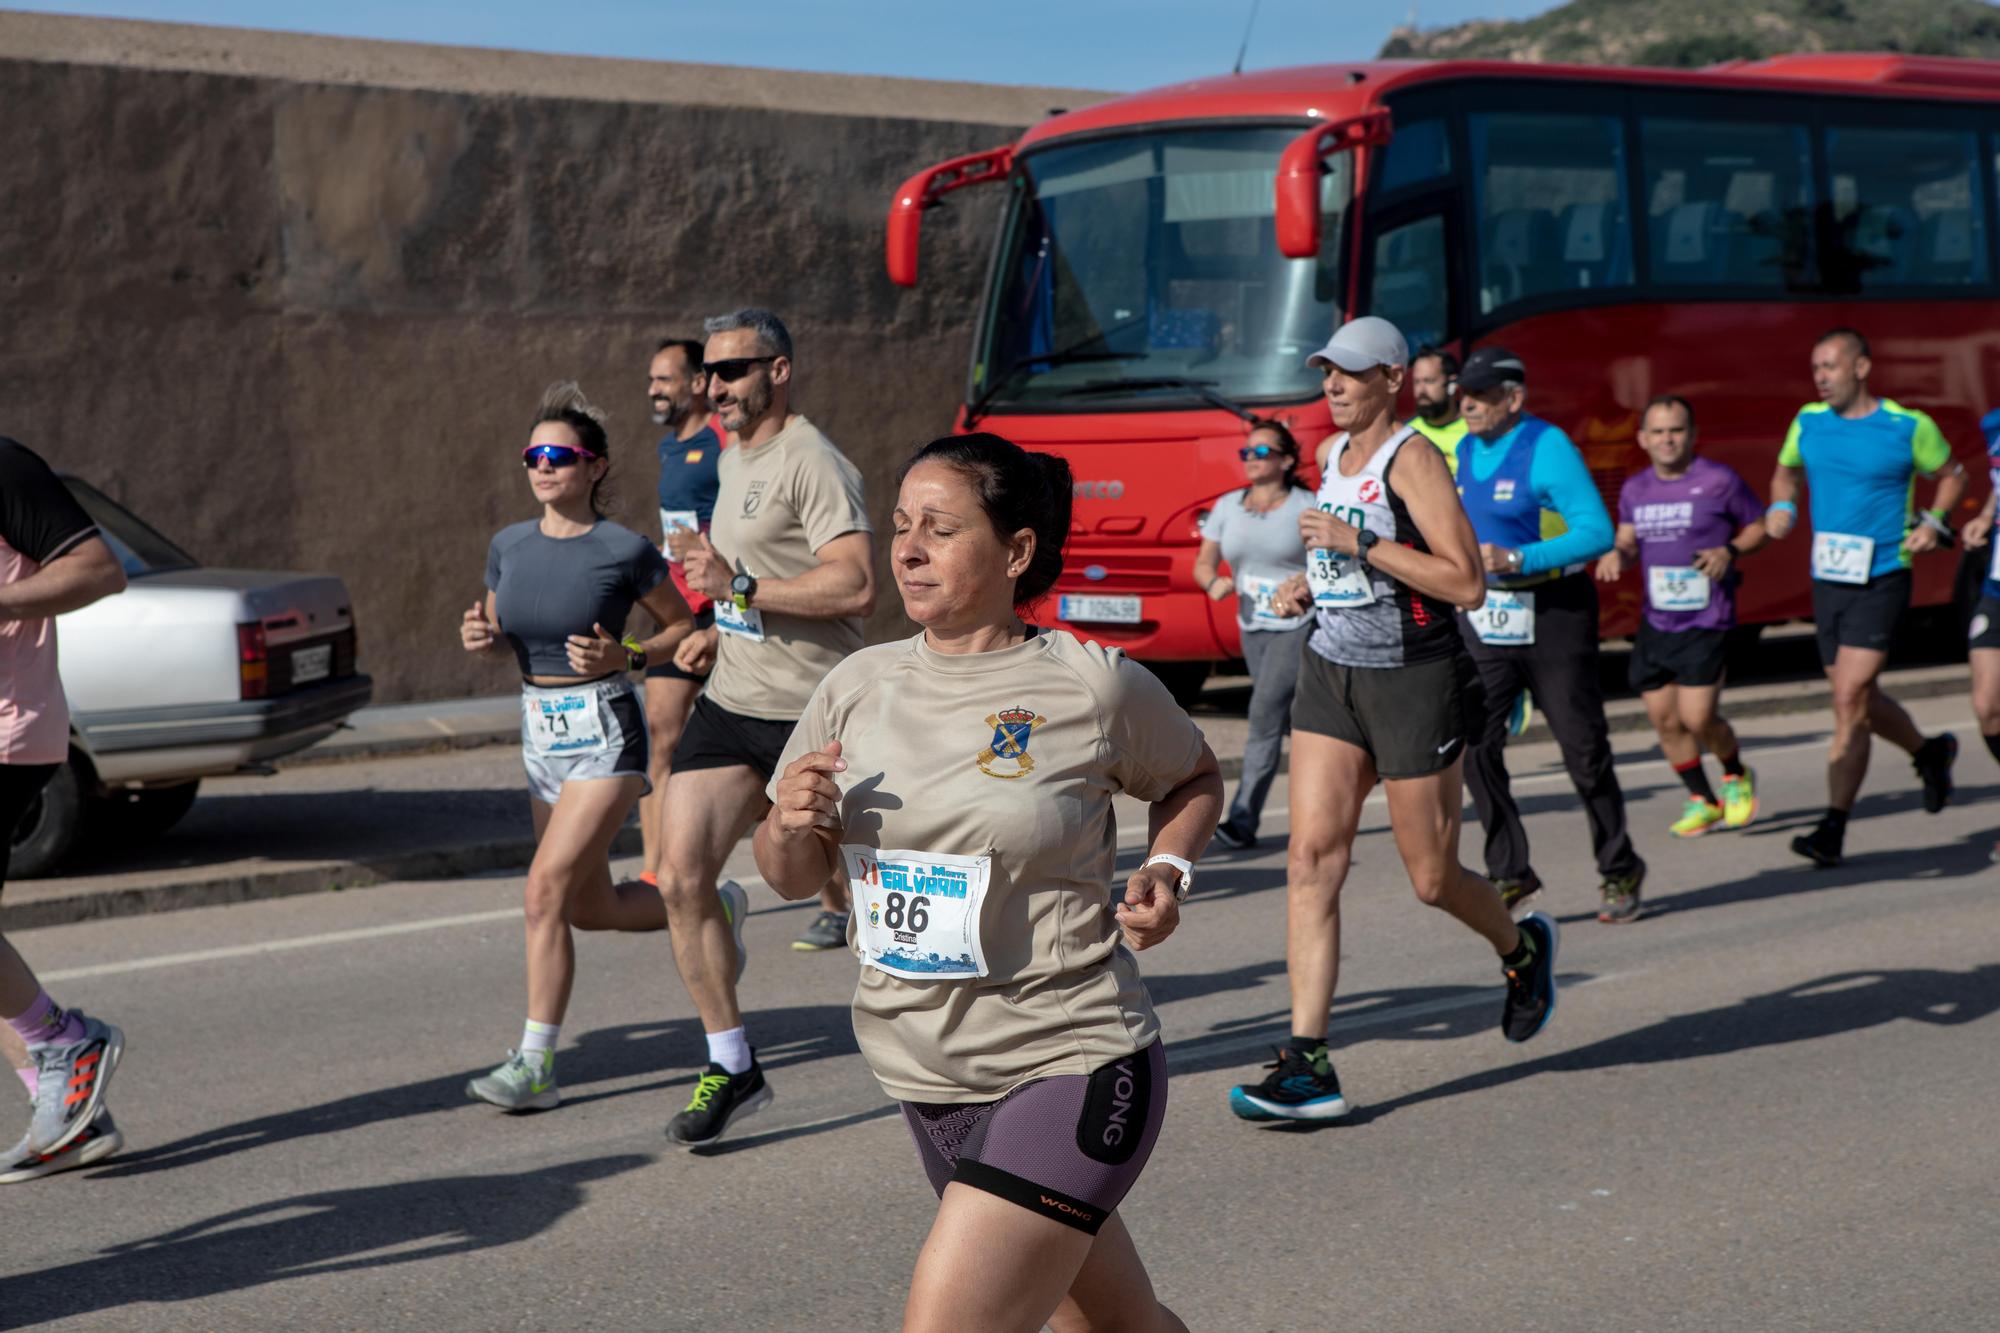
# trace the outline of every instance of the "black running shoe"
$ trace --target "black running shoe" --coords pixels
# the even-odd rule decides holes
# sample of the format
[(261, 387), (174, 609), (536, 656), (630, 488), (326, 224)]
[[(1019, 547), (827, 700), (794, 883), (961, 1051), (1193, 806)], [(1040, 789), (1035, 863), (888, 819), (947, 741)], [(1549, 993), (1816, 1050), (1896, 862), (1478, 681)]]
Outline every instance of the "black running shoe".
[(1602, 923), (1625, 923), (1638, 919), (1643, 913), (1641, 891), (1648, 867), (1642, 860), (1631, 873), (1619, 876), (1606, 876), (1601, 883), (1601, 903), (1597, 918)]
[(1278, 1120), (1323, 1120), (1341, 1117), (1349, 1112), (1325, 1044), (1304, 1052), (1288, 1044), (1276, 1049), (1277, 1060), (1267, 1068), (1272, 1072), (1259, 1084), (1235, 1086), (1230, 1093), (1231, 1111), (1240, 1118), (1255, 1121)]
[(1518, 966), (1505, 968), (1507, 991), (1502, 1020), (1502, 1031), (1508, 1041), (1519, 1043), (1531, 1039), (1543, 1029), (1555, 1011), (1557, 1000), (1555, 965), (1559, 939), (1558, 924), (1545, 913), (1537, 911), (1522, 918), (1517, 925), (1523, 940), (1530, 950), (1530, 956)]
[(732, 1075), (716, 1063), (710, 1063), (700, 1078), (689, 1105), (671, 1120), (666, 1130), (668, 1141), (689, 1149), (711, 1145), (720, 1141), (735, 1118), (751, 1114), (770, 1104), (773, 1095), (754, 1059), (748, 1070)]
[(1792, 852), (1828, 869), (1839, 865), (1843, 857), (1843, 833), (1822, 820), (1809, 834), (1797, 836), (1790, 843)]
[(1517, 878), (1497, 878), (1492, 881), (1500, 893), (1503, 903), (1510, 912), (1523, 901), (1541, 891), (1543, 884), (1530, 868)]
[(1255, 847), (1257, 843), (1256, 835), (1243, 831), (1231, 822), (1226, 820), (1217, 826), (1214, 833), (1214, 839), (1225, 847), (1234, 850), (1245, 850)]
[(1951, 771), (1959, 750), (1955, 735), (1947, 732), (1927, 739), (1914, 755), (1913, 766), (1922, 784), (1924, 810), (1931, 814), (1939, 813), (1948, 803), (1953, 791)]

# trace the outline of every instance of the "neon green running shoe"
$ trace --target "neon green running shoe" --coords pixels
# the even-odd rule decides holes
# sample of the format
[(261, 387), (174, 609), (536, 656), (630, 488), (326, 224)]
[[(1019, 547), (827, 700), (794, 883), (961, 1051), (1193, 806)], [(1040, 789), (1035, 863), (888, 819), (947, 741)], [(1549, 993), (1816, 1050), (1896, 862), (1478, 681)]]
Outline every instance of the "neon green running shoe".
[(1697, 796), (1690, 795), (1684, 807), (1682, 817), (1670, 827), (1670, 832), (1677, 837), (1688, 838), (1700, 836), (1712, 827), (1725, 819), (1724, 808), (1716, 803)]
[(554, 1055), (553, 1051), (525, 1052), (510, 1050), (507, 1061), (487, 1074), (469, 1081), (465, 1089), (470, 1098), (487, 1102), (511, 1113), (516, 1112), (553, 1109), (561, 1104), (561, 1095), (555, 1079)]
[(1741, 828), (1753, 821), (1758, 811), (1754, 771), (1746, 766), (1740, 778), (1725, 775), (1720, 790), (1724, 815), (1724, 826), (1729, 829)]

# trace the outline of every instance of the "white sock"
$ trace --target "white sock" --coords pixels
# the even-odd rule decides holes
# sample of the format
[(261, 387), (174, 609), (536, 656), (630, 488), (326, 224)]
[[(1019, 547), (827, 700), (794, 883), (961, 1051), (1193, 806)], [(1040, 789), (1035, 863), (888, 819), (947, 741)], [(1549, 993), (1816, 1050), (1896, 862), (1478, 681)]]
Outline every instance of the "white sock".
[(532, 1020), (526, 1020), (519, 1049), (523, 1055), (541, 1054), (552, 1060), (554, 1052), (558, 1044), (560, 1025), (542, 1023)]
[(724, 1032), (706, 1034), (709, 1059), (730, 1074), (742, 1073), (748, 1070), (753, 1061), (744, 1026), (739, 1026)]

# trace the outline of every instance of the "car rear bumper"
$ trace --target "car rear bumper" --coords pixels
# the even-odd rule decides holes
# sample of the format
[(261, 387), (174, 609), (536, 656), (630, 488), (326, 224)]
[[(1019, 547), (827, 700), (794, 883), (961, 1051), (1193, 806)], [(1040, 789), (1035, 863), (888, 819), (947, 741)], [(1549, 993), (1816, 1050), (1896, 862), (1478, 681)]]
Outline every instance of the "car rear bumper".
[(155, 782), (219, 775), (295, 752), (330, 736), (348, 716), (372, 701), (372, 678), (358, 674), (287, 692), (278, 698), (164, 708), (77, 713), (72, 720), (91, 755), (100, 780), (107, 783)]

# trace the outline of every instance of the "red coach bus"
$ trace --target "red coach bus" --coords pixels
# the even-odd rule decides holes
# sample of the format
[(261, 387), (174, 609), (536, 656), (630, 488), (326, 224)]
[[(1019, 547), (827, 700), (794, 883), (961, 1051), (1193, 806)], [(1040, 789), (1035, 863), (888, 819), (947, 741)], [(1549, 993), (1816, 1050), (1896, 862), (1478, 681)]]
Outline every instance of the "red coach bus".
[[(1309, 447), (1331, 429), (1316, 374), (1302, 364), (1340, 320), (1368, 312), (1394, 320), (1414, 347), (1504, 342), (1526, 358), (1530, 409), (1562, 426), (1582, 449), (1608, 503), (1644, 458), (1633, 442), (1638, 409), (1655, 393), (1682, 393), (1697, 405), (1704, 449), (1764, 490), (1788, 422), (1812, 393), (1808, 348), (1827, 327), (1855, 325), (1874, 342), (1874, 391), (1931, 413), (1985, 494), (1979, 416), (2000, 398), (2000, 62), (1876, 55), (1797, 55), (1694, 72), (1452, 61), (1293, 68), (1190, 82), (1055, 116), (1006, 146), (939, 165), (907, 181), (891, 204), (886, 258), (894, 282), (916, 283), (921, 213), (958, 188), (991, 182), (1007, 192), (959, 420), (1069, 458), (1077, 480), (1071, 558), (1057, 590), (1062, 624), (1149, 662), (1184, 689), (1239, 650), (1233, 602), (1211, 603), (1192, 582), (1198, 517), (1215, 496), (1239, 485), (1244, 413), (1280, 416)], [(1739, 605), (1749, 624), (1808, 616), (1807, 543), (1791, 541), (1752, 563)], [(1605, 591), (1607, 636), (1633, 631), (1641, 593), (1633, 580)], [(1950, 601), (1954, 560), (1917, 561), (1916, 603)]]

